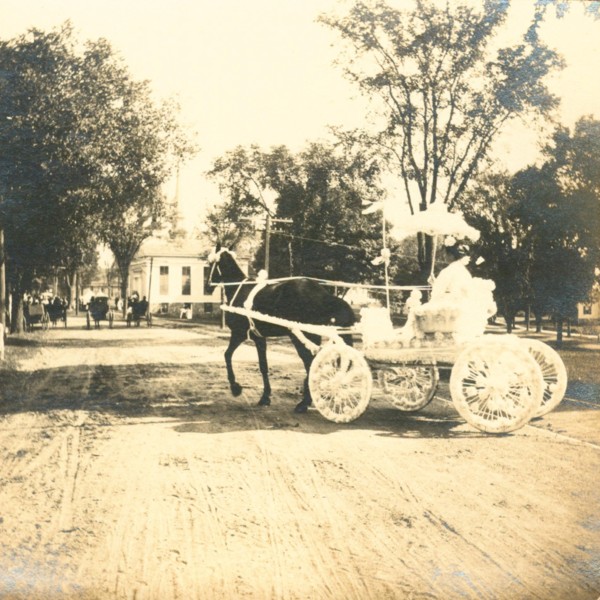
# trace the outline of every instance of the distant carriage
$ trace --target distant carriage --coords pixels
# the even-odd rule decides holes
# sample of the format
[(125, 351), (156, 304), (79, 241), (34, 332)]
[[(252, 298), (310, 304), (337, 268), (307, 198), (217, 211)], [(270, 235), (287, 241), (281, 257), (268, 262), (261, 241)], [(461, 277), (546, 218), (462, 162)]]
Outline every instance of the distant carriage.
[(47, 329), (50, 321), (49, 316), (44, 304), (40, 303), (31, 304), (25, 303), (23, 308), (25, 328), (28, 331), (33, 331), (35, 325), (40, 325), (43, 330)]
[(49, 323), (54, 327), (61, 321), (66, 329), (67, 325), (67, 305), (63, 301), (54, 301), (49, 303), (44, 306), (46, 312), (48, 316)]
[(149, 327), (152, 325), (152, 317), (150, 313), (148, 303), (144, 296), (143, 300), (138, 300), (137, 297), (132, 297), (128, 302), (126, 318), (127, 327), (131, 327), (132, 323), (139, 327), (141, 320), (144, 319)]
[(100, 329), (100, 322), (104, 320), (108, 321), (109, 328), (113, 328), (114, 316), (114, 312), (110, 306), (109, 300), (108, 296), (102, 295), (97, 295), (99, 296), (92, 297), (87, 307), (86, 320), (87, 329), (91, 329), (92, 321), (94, 324), (94, 329)]

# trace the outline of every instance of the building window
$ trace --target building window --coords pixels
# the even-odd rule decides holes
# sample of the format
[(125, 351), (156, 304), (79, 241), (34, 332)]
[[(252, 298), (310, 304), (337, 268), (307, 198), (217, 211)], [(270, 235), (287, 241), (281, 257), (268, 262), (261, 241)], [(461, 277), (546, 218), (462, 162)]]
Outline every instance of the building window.
[(209, 282), (210, 276), (211, 266), (204, 266), (204, 295), (211, 295), (212, 290), (210, 288)]
[(159, 280), (159, 295), (165, 296), (169, 294), (169, 266), (160, 266), (160, 272), (159, 270), (160, 275)]
[(191, 295), (191, 267), (185, 265), (182, 269), (182, 295)]
[(583, 314), (586, 315), (591, 315), (592, 313), (592, 307), (591, 303), (585, 303), (583, 306)]

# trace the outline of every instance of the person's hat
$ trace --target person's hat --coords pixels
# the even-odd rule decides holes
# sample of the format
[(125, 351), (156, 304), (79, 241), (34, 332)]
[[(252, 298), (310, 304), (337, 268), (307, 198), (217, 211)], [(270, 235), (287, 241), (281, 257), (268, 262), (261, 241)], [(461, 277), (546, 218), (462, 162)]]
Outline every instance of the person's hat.
[(452, 256), (456, 258), (460, 258), (470, 255), (471, 249), (468, 243), (459, 241), (452, 236), (449, 236), (445, 239), (444, 244), (445, 250)]

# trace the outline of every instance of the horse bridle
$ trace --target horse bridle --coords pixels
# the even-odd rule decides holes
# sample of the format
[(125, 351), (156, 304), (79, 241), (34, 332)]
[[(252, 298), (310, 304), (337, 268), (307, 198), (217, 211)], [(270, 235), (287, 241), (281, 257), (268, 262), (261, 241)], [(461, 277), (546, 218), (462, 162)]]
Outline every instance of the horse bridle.
[[(223, 277), (219, 264), (219, 260), (222, 253), (227, 252), (231, 254), (230, 250), (226, 248), (221, 248), (220, 250), (211, 253), (208, 258), (211, 265), (208, 281), (208, 286), (215, 287), (218, 285), (227, 285), (225, 282), (221, 281), (217, 283), (213, 282), (213, 276), (215, 269), (220, 277)], [(232, 304), (245, 282), (247, 282), (249, 278), (245, 277), (243, 281), (239, 282), (238, 286), (232, 298), (231, 303)]]

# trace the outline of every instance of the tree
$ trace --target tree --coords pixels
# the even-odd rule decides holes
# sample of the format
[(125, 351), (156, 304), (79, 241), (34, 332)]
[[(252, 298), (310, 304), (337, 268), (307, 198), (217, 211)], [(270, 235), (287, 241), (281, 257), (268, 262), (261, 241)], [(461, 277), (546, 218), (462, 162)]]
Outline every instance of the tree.
[(162, 187), (174, 171), (195, 149), (176, 121), (178, 110), (174, 102), (155, 103), (148, 81), (133, 81), (126, 67), (103, 40), (89, 45), (84, 58), (87, 68), (96, 74), (93, 81), (86, 80), (85, 84), (92, 87), (97, 104), (93, 109), (97, 126), (89, 144), (90, 157), (89, 165), (93, 175), (95, 190), (91, 205), (98, 218), (98, 238), (112, 250), (120, 272), (123, 298), (127, 296), (130, 264), (144, 239), (151, 236), (169, 216), (171, 208), (162, 192)]
[(277, 218), (292, 220), (289, 224), (281, 227), (281, 231), (272, 238), (273, 273), (281, 276), (297, 274), (351, 282), (382, 282), (383, 270), (372, 266), (371, 260), (379, 255), (382, 244), (382, 227), (380, 213), (375, 215), (362, 215), (363, 203), (380, 201), (383, 197), (383, 190), (379, 180), (379, 168), (376, 156), (366, 153), (363, 149), (342, 143), (335, 146), (319, 143), (311, 143), (295, 157), (290, 157), (281, 149), (276, 149), (270, 154), (267, 172), (272, 186), (278, 193)]
[(136, 82), (105, 40), (86, 43), (83, 53), (79, 52), (68, 22), (60, 29), (46, 34), (35, 29), (12, 41), (0, 43), (1, 94), (0, 109), (0, 186), (2, 223), (6, 231), (7, 247), (16, 298), (20, 297), (37, 273), (63, 268), (71, 281), (98, 242), (105, 242), (114, 252), (126, 284), (131, 253), (159, 224), (166, 211), (160, 188), (169, 176), (173, 167), (193, 150), (176, 122), (177, 109), (170, 101), (158, 105), (154, 102), (148, 82)]
[(76, 83), (84, 75), (80, 61), (75, 54), (71, 28), (68, 23), (50, 34), (35, 30), (14, 40), (0, 43), (0, 221), (5, 232), (8, 276), (15, 312), (11, 327), (20, 328), (22, 322), (21, 305), (22, 292), (31, 288), (34, 278), (55, 273), (60, 269), (77, 268), (76, 260), (83, 258), (94, 244), (94, 232), (87, 227), (89, 212), (84, 209), (85, 188), (90, 186), (89, 173), (84, 167), (84, 148), (77, 133), (81, 107), (87, 102)]
[(600, 122), (587, 116), (578, 121), (572, 133), (566, 128), (560, 127), (555, 131), (552, 142), (545, 147), (546, 161), (540, 168), (529, 168), (515, 175), (515, 188), (521, 198), (522, 216), (531, 229), (531, 283), (537, 315), (552, 314), (557, 323), (557, 341), (561, 342), (563, 321), (576, 315), (576, 303), (585, 301), (594, 285), (597, 269), (600, 264), (600, 178)]
[(513, 190), (513, 176), (506, 172), (491, 172), (480, 178), (462, 197), (458, 205), (468, 223), (477, 229), (481, 235), (475, 249), (477, 254), (485, 260), (477, 270), (477, 275), (494, 280), (496, 286), (494, 296), (499, 312), (505, 319), (507, 330), (510, 333), (514, 327), (517, 312), (527, 306), (531, 299), (530, 279), (531, 263), (531, 219), (522, 219), (522, 209), (519, 198)]
[[(396, 10), (380, 0), (357, 1), (345, 18), (321, 17), (321, 21), (339, 33), (349, 45), (351, 52), (345, 57), (346, 73), (381, 108), (384, 128), (371, 138), (388, 152), (403, 182), (411, 212), (426, 209), (432, 202), (445, 202), (451, 207), (456, 204), (490, 151), (493, 140), (508, 122), (526, 114), (533, 116), (548, 114), (557, 104), (557, 100), (544, 85), (544, 76), (563, 65), (558, 56), (540, 41), (537, 31), (544, 11), (539, 7), (520, 44), (508, 47), (495, 48), (496, 36), (505, 20), (509, 4), (506, 0), (486, 0), (480, 10), (448, 2), (441, 8), (431, 0), (416, 0), (413, 10)], [(419, 263), (424, 274), (430, 271), (433, 240), (420, 236)]]
[[(379, 200), (383, 193), (375, 153), (370, 155), (362, 149), (343, 143), (336, 146), (312, 142), (299, 154), (293, 154), (283, 145), (264, 153), (257, 147), (246, 149), (238, 148), (217, 160), (209, 174), (219, 182), (220, 189), (227, 201), (212, 214), (213, 232), (234, 240), (248, 231), (248, 224), (267, 213), (272, 220), (286, 222), (280, 229), (272, 231), (270, 237), (270, 276), (301, 275), (360, 282), (377, 279), (377, 272), (369, 262), (379, 254), (382, 242), (381, 218), (361, 215), (363, 201)], [(255, 256), (255, 265), (258, 269), (265, 263), (266, 239)]]

